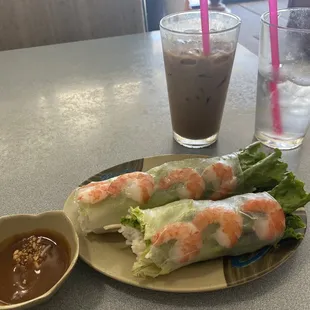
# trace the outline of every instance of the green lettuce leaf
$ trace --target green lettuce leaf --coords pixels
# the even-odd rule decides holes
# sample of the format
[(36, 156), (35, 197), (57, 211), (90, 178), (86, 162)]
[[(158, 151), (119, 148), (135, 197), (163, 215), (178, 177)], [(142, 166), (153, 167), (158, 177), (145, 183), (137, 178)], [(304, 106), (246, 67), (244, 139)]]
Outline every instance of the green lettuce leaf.
[(144, 232), (144, 229), (145, 225), (143, 219), (143, 213), (139, 207), (132, 208), (132, 206), (129, 210), (129, 214), (124, 217), (121, 218), (121, 224), (124, 226), (128, 226), (136, 229), (142, 232)]
[[(133, 275), (139, 277), (143, 278), (147, 276), (154, 278), (161, 274), (162, 270), (162, 269), (152, 262), (152, 260), (145, 258), (145, 254), (143, 254), (134, 264), (132, 269)], [(147, 249), (147, 254), (149, 251), (149, 249)]]
[(248, 169), (258, 162), (265, 158), (267, 156), (264, 152), (260, 151), (262, 144), (259, 142), (255, 142), (243, 150), (242, 150), (238, 153), (238, 157), (242, 171), (244, 171)]
[(128, 215), (124, 217), (121, 220), (121, 224), (124, 226), (126, 226), (134, 228), (140, 231), (141, 230), (141, 226), (139, 222), (136, 218), (131, 217), (131, 216)]
[(278, 184), (284, 177), (287, 172), (287, 164), (280, 160), (282, 154), (280, 150), (276, 149), (275, 148), (274, 152), (267, 156), (263, 159), (250, 167), (244, 171), (244, 188), (251, 188), (249, 187), (255, 188), (258, 192), (269, 190)]
[(299, 208), (305, 206), (310, 200), (310, 194), (304, 190), (304, 183), (297, 179), (294, 174), (290, 172), (286, 174), (284, 179), (275, 187), (268, 193), (275, 198), (280, 204), (286, 214), (291, 214)]
[(299, 216), (295, 214), (291, 214), (286, 216), (286, 227), (296, 229), (302, 229), (306, 227), (306, 225), (300, 216)]
[(300, 216), (293, 214), (291, 214), (286, 216), (286, 228), (283, 236), (282, 239), (287, 239), (291, 238), (299, 240), (299, 239), (303, 239), (304, 235), (304, 234), (300, 232), (296, 232), (296, 230), (300, 229), (304, 229), (306, 226), (306, 225)]

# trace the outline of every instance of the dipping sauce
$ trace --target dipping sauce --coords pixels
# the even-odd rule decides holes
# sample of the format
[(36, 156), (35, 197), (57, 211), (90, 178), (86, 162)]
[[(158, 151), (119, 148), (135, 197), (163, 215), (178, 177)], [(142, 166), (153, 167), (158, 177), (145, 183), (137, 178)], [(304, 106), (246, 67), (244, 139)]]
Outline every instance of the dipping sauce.
[(4, 241), (0, 245), (0, 304), (16, 304), (36, 298), (45, 293), (55, 285), (64, 274), (69, 266), (70, 260), (70, 252), (68, 243), (63, 236), (55, 232), (47, 230), (37, 230), (21, 235), (17, 235)]

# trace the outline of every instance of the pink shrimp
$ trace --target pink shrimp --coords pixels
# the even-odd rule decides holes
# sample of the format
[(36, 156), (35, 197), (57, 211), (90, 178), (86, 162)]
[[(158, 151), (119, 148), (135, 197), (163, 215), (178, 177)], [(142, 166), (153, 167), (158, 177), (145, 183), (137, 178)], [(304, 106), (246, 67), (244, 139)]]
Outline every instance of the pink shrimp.
[(181, 263), (186, 263), (195, 258), (199, 253), (202, 246), (202, 240), (201, 235), (198, 229), (191, 223), (173, 223), (167, 225), (153, 236), (152, 241), (153, 246), (157, 247), (172, 240), (176, 240), (175, 247), (173, 252), (175, 260)]
[[(205, 184), (203, 178), (194, 169), (188, 168), (181, 169), (177, 169), (172, 171), (166, 176), (161, 179), (159, 183), (159, 188), (164, 189), (168, 189), (175, 184), (181, 184), (177, 191), (181, 199), (187, 198), (196, 199), (200, 199), (203, 193), (205, 188)], [(184, 187), (185, 184), (185, 189)]]
[(77, 200), (86, 203), (95, 204), (99, 202), (104, 200), (109, 197), (116, 197), (123, 192), (127, 197), (139, 203), (145, 203), (151, 196), (154, 190), (154, 181), (152, 176), (146, 173), (140, 172), (134, 172), (132, 173), (124, 174), (118, 177), (112, 181), (108, 180), (99, 182), (93, 182), (79, 188), (77, 194)]
[(105, 199), (109, 196), (109, 190), (110, 182), (108, 181), (103, 181), (99, 182), (92, 182), (86, 185), (79, 188), (77, 194), (77, 200), (86, 203), (94, 204), (101, 201)]
[(122, 192), (129, 198), (140, 203), (145, 203), (149, 200), (152, 195), (154, 191), (154, 180), (152, 176), (146, 173), (142, 172), (132, 172), (134, 173), (129, 173), (122, 175), (118, 177), (113, 181), (109, 187), (109, 192), (114, 198)]
[(222, 246), (227, 248), (231, 248), (236, 244), (242, 233), (242, 229), (243, 221), (242, 216), (237, 213), (233, 210), (226, 209), (220, 206), (218, 207), (211, 207), (197, 213), (193, 220), (193, 224), (201, 231), (207, 228), (209, 225), (218, 223), (220, 226), (217, 230), (215, 234), (215, 238), (218, 243)]
[(263, 218), (259, 218), (255, 220), (253, 228), (257, 235), (260, 240), (273, 240), (283, 235), (285, 228), (285, 215), (283, 210), (278, 202), (274, 200), (270, 199), (262, 198), (264, 199), (253, 199), (246, 202), (244, 204), (241, 208), (242, 212), (257, 213), (264, 213), (267, 217)]
[(237, 179), (234, 174), (232, 167), (228, 165), (219, 162), (209, 166), (203, 171), (202, 176), (207, 184), (211, 183), (215, 192), (209, 198), (213, 200), (218, 200), (226, 197), (233, 192), (236, 187), (237, 183)]

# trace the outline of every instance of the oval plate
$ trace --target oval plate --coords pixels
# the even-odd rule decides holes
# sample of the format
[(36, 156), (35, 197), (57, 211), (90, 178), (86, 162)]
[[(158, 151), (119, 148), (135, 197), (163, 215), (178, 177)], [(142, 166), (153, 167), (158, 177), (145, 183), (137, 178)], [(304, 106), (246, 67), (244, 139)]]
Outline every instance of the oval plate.
[[(155, 279), (140, 279), (133, 276), (131, 270), (135, 257), (130, 248), (125, 245), (125, 239), (119, 233), (113, 233), (100, 235), (90, 234), (87, 237), (81, 234), (77, 220), (77, 210), (73, 203), (73, 192), (65, 203), (64, 210), (73, 223), (79, 236), (80, 246), (80, 257), (88, 264), (96, 270), (112, 278), (128, 284), (144, 288), (161, 291), (178, 292), (190, 292), (213, 291), (243, 284), (258, 278), (274, 270), (282, 264), (295, 252), (301, 241), (293, 240), (288, 240), (282, 241), (278, 247), (266, 247), (254, 253), (244, 255), (236, 257), (226, 257), (205, 262), (198, 263), (187, 266), (175, 271), (168, 275), (160, 276)], [(92, 181), (98, 181), (110, 178), (125, 173), (136, 171), (146, 171), (154, 167), (170, 161), (179, 160), (192, 157), (207, 157), (202, 155), (165, 155), (135, 160), (121, 164), (100, 172), (82, 183), (81, 185), (85, 185)], [(307, 218), (306, 212), (302, 209), (297, 211), (306, 224)]]

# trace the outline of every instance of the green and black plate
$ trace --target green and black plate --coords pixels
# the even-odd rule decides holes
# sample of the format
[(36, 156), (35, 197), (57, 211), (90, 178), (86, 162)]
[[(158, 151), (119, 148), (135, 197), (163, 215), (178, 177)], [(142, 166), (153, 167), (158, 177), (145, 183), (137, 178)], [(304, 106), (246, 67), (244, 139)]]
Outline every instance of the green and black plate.
[[(299, 240), (284, 240), (276, 247), (270, 246), (253, 253), (235, 257), (226, 257), (205, 262), (198, 263), (187, 266), (175, 271), (168, 275), (162, 276), (155, 279), (140, 279), (133, 276), (131, 270), (133, 264), (135, 260), (135, 256), (125, 244), (124, 239), (120, 234), (114, 233), (99, 235), (92, 234), (85, 236), (80, 232), (77, 220), (77, 210), (73, 200), (73, 192), (65, 203), (64, 210), (67, 215), (72, 221), (79, 235), (80, 247), (80, 257), (88, 264), (96, 270), (114, 279), (128, 284), (153, 290), (175, 292), (189, 292), (212, 291), (235, 286), (249, 282), (263, 276), (277, 268), (290, 258), (302, 242)], [(164, 155), (135, 160), (118, 165), (103, 171), (91, 177), (80, 185), (87, 184), (92, 181), (100, 181), (125, 173), (136, 171), (146, 171), (154, 167), (170, 161), (179, 160), (192, 157), (204, 157), (201, 155)], [(304, 209), (301, 209), (296, 212), (301, 216), (305, 223), (307, 222), (307, 216)]]

